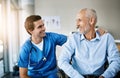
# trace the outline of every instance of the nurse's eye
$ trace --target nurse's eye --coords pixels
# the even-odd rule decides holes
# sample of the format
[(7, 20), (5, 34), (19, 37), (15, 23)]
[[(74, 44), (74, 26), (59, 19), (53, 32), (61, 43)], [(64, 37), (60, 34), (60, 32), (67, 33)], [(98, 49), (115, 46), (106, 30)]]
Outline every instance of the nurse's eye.
[(38, 28), (40, 28), (44, 27), (44, 23), (43, 25), (39, 25)]

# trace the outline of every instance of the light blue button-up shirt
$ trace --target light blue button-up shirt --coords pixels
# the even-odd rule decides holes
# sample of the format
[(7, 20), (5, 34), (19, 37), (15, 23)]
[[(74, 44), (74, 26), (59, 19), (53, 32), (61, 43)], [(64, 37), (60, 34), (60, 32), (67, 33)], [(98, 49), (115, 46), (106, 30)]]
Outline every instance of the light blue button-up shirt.
[[(91, 40), (90, 41), (85, 39), (84, 35), (79, 33), (75, 33), (71, 36), (69, 38), (65, 44), (64, 44), (62, 53), (61, 54), (58, 60), (58, 65), (69, 77), (74, 78), (84, 78), (83, 75), (94, 75), (99, 76), (101, 75), (105, 77), (106, 78), (111, 78), (115, 76), (118, 71), (120, 71), (120, 55), (118, 50), (114, 41), (114, 38), (110, 35), (112, 34), (107, 33), (101, 36), (100, 36), (98, 32), (96, 32), (96, 38), (95, 38)], [(109, 64), (109, 65), (107, 69), (105, 71), (104, 65), (107, 60)], [(69, 62), (71, 58), (72, 57), (72, 64), (73, 65), (69, 64)], [(72, 56), (73, 55), (73, 58)]]

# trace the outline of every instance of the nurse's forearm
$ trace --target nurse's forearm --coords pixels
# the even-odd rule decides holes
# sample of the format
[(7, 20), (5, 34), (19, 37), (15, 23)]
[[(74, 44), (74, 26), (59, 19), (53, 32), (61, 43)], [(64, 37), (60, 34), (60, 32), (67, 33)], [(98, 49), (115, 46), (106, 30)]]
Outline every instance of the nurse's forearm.
[(25, 75), (20, 75), (20, 78), (31, 78), (29, 76)]
[(19, 70), (20, 74), (20, 78), (30, 78), (27, 74), (28, 69), (26, 68), (21, 68), (20, 66)]

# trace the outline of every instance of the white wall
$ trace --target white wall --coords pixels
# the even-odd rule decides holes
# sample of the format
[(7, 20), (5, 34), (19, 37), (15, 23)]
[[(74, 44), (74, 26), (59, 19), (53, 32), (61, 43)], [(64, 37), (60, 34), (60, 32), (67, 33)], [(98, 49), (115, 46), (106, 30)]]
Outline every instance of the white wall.
[(120, 5), (119, 7), (120, 3), (120, 0), (35, 0), (35, 14), (38, 14), (42, 16), (60, 16), (61, 22), (61, 29), (47, 29), (47, 31), (51, 31), (67, 34), (69, 34), (69, 32), (77, 30), (75, 28), (76, 24), (75, 26), (75, 21), (76, 13), (77, 13), (79, 9), (84, 8), (92, 8), (96, 10), (97, 12), (98, 17), (98, 21), (97, 25), (102, 27), (106, 29), (111, 33), (113, 34), (115, 39), (120, 39), (120, 29), (119, 31), (120, 27), (119, 25), (120, 19)]
[(2, 19), (3, 24), (2, 27), (3, 32), (3, 36), (4, 42), (3, 40), (4, 46), (4, 68), (5, 66), (4, 72), (10, 72), (8, 71), (12, 72), (13, 70), (13, 66), (17, 63), (18, 59), (18, 57), (20, 46), (25, 41), (28, 36), (29, 38), (29, 36), (25, 30), (24, 26), (25, 18), (30, 15), (33, 14), (34, 14), (34, 0), (19, 0), (20, 2), (19, 6), (18, 4), (19, 3), (13, 2), (17, 0), (1, 0), (4, 2), (2, 3), (3, 7), (1, 8), (5, 8), (2, 11), (3, 16)]
[(24, 25), (25, 20), (29, 15), (33, 15), (34, 13), (34, 0), (21, 0), (21, 2), (19, 2), (20, 6), (21, 6), (21, 10), (19, 10), (19, 27), (20, 31), (19, 29), (20, 33), (19, 31), (20, 39), (20, 48), (26, 40), (26, 39), (30, 37), (30, 36), (26, 31)]

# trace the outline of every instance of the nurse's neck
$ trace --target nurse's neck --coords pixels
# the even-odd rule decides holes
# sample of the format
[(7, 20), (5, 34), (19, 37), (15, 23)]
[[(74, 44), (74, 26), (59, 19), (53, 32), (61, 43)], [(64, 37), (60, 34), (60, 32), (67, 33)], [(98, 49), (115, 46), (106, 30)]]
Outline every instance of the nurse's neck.
[(37, 38), (31, 37), (32, 42), (36, 43), (34, 44), (40, 44), (38, 43), (42, 42), (43, 38)]

